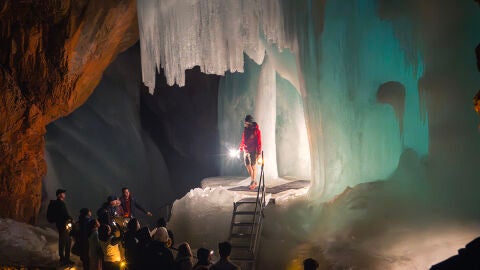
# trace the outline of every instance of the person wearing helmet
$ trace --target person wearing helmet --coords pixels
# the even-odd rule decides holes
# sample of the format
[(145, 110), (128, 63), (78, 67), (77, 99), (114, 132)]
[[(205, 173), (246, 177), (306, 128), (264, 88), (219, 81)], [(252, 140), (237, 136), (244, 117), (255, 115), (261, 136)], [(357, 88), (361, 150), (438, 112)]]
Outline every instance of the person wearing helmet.
[(244, 152), (244, 163), (249, 175), (251, 178), (251, 182), (248, 189), (252, 190), (258, 186), (255, 179), (256, 177), (256, 163), (258, 159), (262, 149), (261, 144), (261, 133), (258, 124), (256, 123), (251, 115), (246, 115), (244, 123), (244, 130), (242, 136), (241, 142), (239, 148), (240, 151)]

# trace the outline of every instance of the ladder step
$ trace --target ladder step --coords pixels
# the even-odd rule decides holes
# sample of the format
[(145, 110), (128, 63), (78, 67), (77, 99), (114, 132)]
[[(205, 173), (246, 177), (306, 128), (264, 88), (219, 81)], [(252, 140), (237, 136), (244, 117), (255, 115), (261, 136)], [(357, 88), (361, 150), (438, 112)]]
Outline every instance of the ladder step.
[(247, 226), (247, 227), (251, 226), (256, 225), (256, 223), (248, 222), (235, 222), (237, 223), (233, 223), (232, 226)]
[[(252, 197), (248, 197), (250, 198), (244, 198), (234, 203), (237, 203), (235, 204), (251, 203), (257, 203), (257, 199)], [(259, 200), (261, 201), (262, 198), (260, 196)]]
[(248, 238), (255, 235), (256, 234), (244, 233), (232, 233), (231, 235), (230, 233), (230, 238)]
[(233, 215), (251, 215), (260, 214), (260, 211), (236, 211), (238, 212), (233, 212)]
[(235, 202), (236, 207), (237, 206), (247, 204), (256, 204), (256, 202)]

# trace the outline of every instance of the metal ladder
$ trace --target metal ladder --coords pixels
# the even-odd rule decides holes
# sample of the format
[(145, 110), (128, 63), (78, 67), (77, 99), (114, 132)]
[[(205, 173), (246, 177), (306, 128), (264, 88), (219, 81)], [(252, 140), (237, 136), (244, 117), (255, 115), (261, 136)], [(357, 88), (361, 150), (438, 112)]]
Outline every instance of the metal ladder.
[(255, 267), (255, 255), (261, 233), (264, 215), (263, 211), (266, 206), (264, 173), (263, 150), (262, 152), (261, 171), (256, 198), (254, 197), (243, 199), (234, 203), (231, 223), (229, 240), (232, 245), (232, 249), (231, 260), (238, 264), (243, 269), (249, 269), (253, 270)]

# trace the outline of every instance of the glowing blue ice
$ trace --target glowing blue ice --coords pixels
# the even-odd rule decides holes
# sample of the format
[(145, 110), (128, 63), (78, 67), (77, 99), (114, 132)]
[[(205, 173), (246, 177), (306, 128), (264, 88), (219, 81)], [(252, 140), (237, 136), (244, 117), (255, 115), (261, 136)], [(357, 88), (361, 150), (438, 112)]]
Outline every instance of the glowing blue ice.
[[(412, 148), (420, 155), (428, 154), (428, 116), (421, 104), (417, 85), (423, 71), (422, 56), (411, 48), (416, 48), (415, 39), (409, 37), (408, 27), (412, 24), (406, 24), (407, 34), (400, 39), (395, 35), (391, 22), (379, 19), (375, 0), (320, 1), (307, 1), (297, 2), (276, 0), (214, 1), (204, 4), (200, 1), (171, 1), (161, 2), (138, 1), (141, 36), (144, 81), (148, 82), (154, 67), (164, 66), (168, 82), (183, 84), (183, 71), (198, 64), (204, 72), (222, 74), (226, 71), (243, 73), (228, 73), (221, 82), (219, 94), (219, 127), (221, 143), (226, 150), (237, 146), (242, 129), (241, 120), (245, 114), (256, 114), (265, 133), (264, 148), (271, 162), (267, 176), (274, 178), (279, 174), (293, 172), (296, 177), (308, 177), (312, 179), (311, 195), (327, 199), (341, 192), (345, 187), (368, 181), (386, 179), (396, 168), (403, 149)], [(296, 89), (303, 102), (298, 103), (293, 96), (292, 104), (300, 104), (290, 114), (277, 112), (280, 103), (285, 105), (285, 100), (278, 99), (280, 88), (285, 86), (283, 79)], [(226, 161), (222, 166), (222, 174), (234, 174), (245, 173), (240, 162)], [(400, 90), (383, 89), (379, 100), (376, 96), (380, 86), (392, 81)], [(270, 88), (271, 100), (259, 98)], [(284, 123), (300, 123), (295, 129), (288, 129)], [(289, 150), (293, 159), (288, 170), (285, 161), (289, 159)], [(270, 67), (274, 69), (265, 81), (264, 74)], [(295, 139), (298, 145), (284, 142)], [(289, 48), (280, 53), (274, 43), (282, 49)], [(246, 54), (250, 57), (244, 59), (241, 54)], [(310, 158), (300, 160), (304, 155)]]

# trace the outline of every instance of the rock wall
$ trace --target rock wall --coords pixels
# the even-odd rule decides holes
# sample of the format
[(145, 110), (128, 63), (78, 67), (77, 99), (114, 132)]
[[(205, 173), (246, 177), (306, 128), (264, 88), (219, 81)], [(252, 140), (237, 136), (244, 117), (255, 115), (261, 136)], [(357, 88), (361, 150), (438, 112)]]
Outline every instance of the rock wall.
[(52, 121), (68, 114), (84, 103), (100, 80), (104, 69), (114, 60), (118, 53), (123, 51), (138, 41), (138, 29), (136, 15), (136, 2), (132, 0), (119, 1), (113, 0), (97, 1), (91, 0), (70, 1), (66, 0), (24, 1), (7, 0), (0, 4), (0, 199), (0, 217), (33, 223), (40, 207), (42, 178), (46, 175), (46, 167), (44, 159), (44, 142), (45, 126)]

